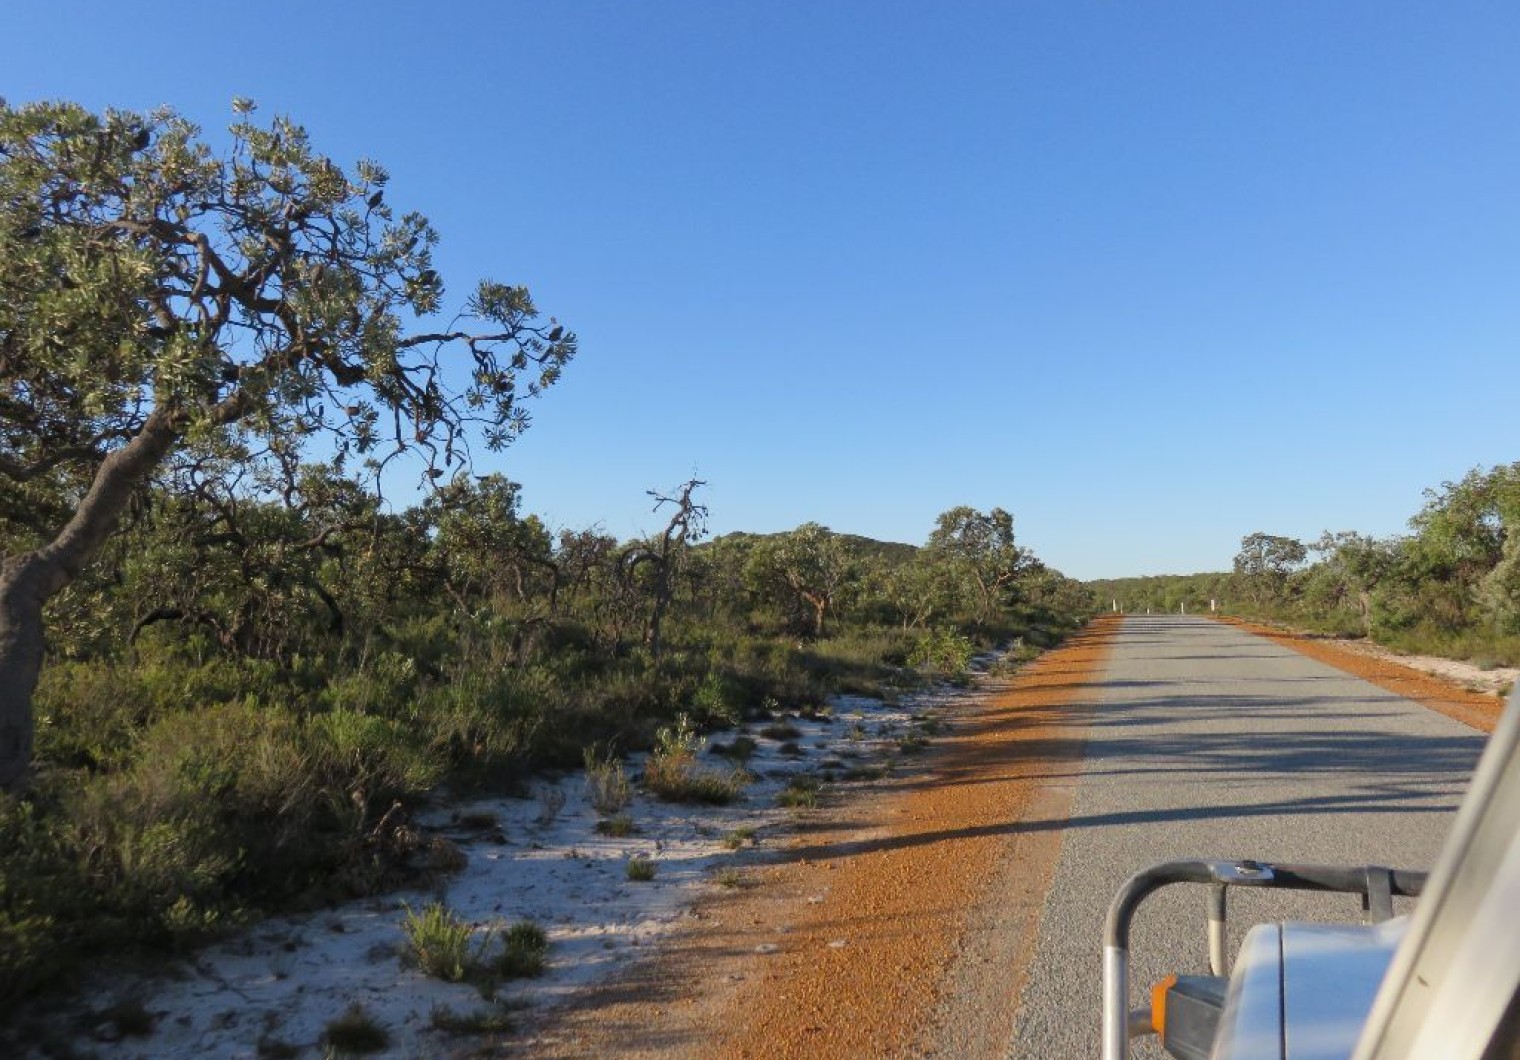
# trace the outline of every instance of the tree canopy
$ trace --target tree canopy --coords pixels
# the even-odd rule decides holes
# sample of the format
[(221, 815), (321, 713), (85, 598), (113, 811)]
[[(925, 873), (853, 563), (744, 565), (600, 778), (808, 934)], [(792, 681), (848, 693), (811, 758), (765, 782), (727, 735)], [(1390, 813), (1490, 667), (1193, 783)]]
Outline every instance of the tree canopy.
[(31, 750), (29, 698), (40, 665), (42, 604), (76, 578), (155, 475), (178, 474), (199, 479), (198, 501), (249, 488), (286, 501), (300, 494), (309, 461), (322, 460), (337, 475), (371, 481), (400, 454), (418, 454), (426, 479), (439, 480), (468, 465), (472, 444), (502, 448), (528, 424), (522, 401), (554, 383), (576, 351), (576, 336), (552, 319), (541, 319), (526, 288), (480, 281), (449, 325), (434, 329), (421, 323), (444, 308), (444, 287), (431, 259), (438, 237), (424, 216), (389, 205), (387, 172), (377, 163), (361, 160), (350, 172), (314, 149), (304, 129), (284, 117), (260, 125), (248, 101), (236, 101), (228, 148), (220, 154), (174, 111), (93, 113), (73, 103), (0, 104), (0, 478), (0, 530), (5, 545), (0, 594), (0, 784), (13, 783)]

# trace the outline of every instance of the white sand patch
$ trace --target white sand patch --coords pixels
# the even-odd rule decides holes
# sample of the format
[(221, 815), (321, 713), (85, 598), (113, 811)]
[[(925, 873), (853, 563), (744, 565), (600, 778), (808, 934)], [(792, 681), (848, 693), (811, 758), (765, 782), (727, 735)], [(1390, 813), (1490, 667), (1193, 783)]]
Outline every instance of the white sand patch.
[(1424, 655), (1404, 654), (1367, 641), (1336, 641), (1336, 646), (1353, 652), (1396, 663), (1434, 675), (1464, 688), (1501, 695), (1507, 693), (1520, 679), (1520, 669), (1505, 667), (1481, 667), (1469, 662)]
[[(97, 984), (87, 991), (97, 1012), (119, 999), (138, 998), (156, 1020), (150, 1037), (107, 1042), (108, 1031), (79, 1040), (78, 1047), (101, 1056), (132, 1058), (257, 1058), (274, 1043), (319, 1056), (326, 1024), (356, 1003), (390, 1033), (390, 1047), (376, 1057), (437, 1056), (463, 1044), (430, 1027), (435, 1006), (467, 1014), (488, 1007), (475, 986), (431, 980), (406, 962), (404, 913), (439, 899), (481, 932), (522, 920), (534, 920), (548, 931), (548, 970), (540, 978), (508, 982), (497, 996), (533, 1007), (561, 1001), (637, 956), (677, 924), (719, 868), (755, 863), (786, 829), (793, 812), (776, 807), (776, 796), (795, 774), (882, 761), (913, 728), (913, 721), (960, 693), (939, 691), (915, 694), (894, 705), (863, 697), (835, 697), (827, 718), (777, 717), (797, 730), (796, 737), (763, 736), (764, 721), (709, 738), (700, 759), (704, 767), (723, 771), (731, 764), (706, 749), (745, 733), (758, 743), (746, 766), (755, 776), (740, 802), (726, 807), (671, 805), (638, 793), (627, 810), (638, 830), (624, 839), (600, 834), (582, 773), (538, 781), (532, 799), (490, 798), (437, 806), (419, 814), (419, 824), (453, 838), (468, 858), (467, 866), (436, 893), (410, 892), (354, 902), (316, 914), (273, 918), (205, 951), (168, 979)], [(635, 855), (653, 859), (657, 874), (649, 883), (628, 880), (626, 862)], [(755, 829), (758, 845), (733, 852), (722, 839), (741, 826)], [(625, 763), (631, 776), (643, 766), (636, 756)]]

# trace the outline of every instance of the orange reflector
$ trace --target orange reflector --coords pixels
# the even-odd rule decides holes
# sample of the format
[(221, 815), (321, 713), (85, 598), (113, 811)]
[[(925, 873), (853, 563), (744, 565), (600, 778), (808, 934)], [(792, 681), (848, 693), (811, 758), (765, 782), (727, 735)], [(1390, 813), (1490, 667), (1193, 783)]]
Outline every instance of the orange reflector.
[(1170, 990), (1176, 983), (1178, 979), (1177, 974), (1173, 973), (1161, 980), (1152, 988), (1151, 997), (1151, 1016), (1153, 1029), (1164, 1041), (1165, 1033), (1167, 996)]

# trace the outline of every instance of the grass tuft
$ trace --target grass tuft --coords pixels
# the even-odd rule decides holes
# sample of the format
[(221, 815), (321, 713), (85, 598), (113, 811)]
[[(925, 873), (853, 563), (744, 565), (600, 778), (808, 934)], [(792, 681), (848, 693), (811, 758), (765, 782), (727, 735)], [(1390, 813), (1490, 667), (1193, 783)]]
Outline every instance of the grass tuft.
[(626, 876), (630, 881), (639, 882), (649, 882), (655, 878), (657, 869), (656, 862), (652, 859), (641, 855), (637, 855), (629, 859), (626, 866)]
[(806, 775), (798, 775), (791, 778), (784, 789), (777, 796), (777, 804), (784, 807), (808, 809), (815, 808), (818, 804), (821, 783), (818, 778)]
[(435, 1006), (430, 1013), (430, 1023), (433, 1028), (447, 1034), (460, 1035), (503, 1034), (511, 1032), (516, 1028), (511, 1013), (505, 1005), (498, 1005), (461, 1014), (446, 1006)]
[(731, 850), (738, 850), (748, 842), (753, 842), (755, 838), (755, 829), (751, 826), (741, 826), (725, 834), (721, 841), (725, 848)]
[(740, 796), (749, 776), (739, 769), (721, 772), (701, 768), (696, 765), (696, 747), (698, 738), (687, 717), (682, 714), (674, 726), (662, 727), (657, 734), (657, 745), (647, 761), (644, 772), (644, 785), (652, 793), (666, 801), (723, 805), (733, 802)]
[(596, 812), (604, 816), (616, 815), (629, 806), (634, 795), (622, 762), (609, 751), (605, 756), (598, 755), (594, 748), (588, 747), (583, 752), (587, 790), (592, 805)]
[(322, 1037), (323, 1044), (337, 1055), (367, 1055), (385, 1050), (391, 1045), (391, 1036), (388, 1030), (380, 1024), (360, 1005), (355, 1003), (340, 1016), (326, 1024)]
[(473, 928), (440, 902), (433, 902), (419, 915), (408, 907), (402, 927), (408, 941), (412, 958), (425, 974), (450, 982), (461, 982), (469, 972), (472, 962), (471, 947)]
[(625, 813), (598, 820), (594, 827), (597, 833), (611, 837), (622, 838), (632, 835), (638, 830), (632, 817)]
[(544, 928), (530, 919), (512, 924), (502, 935), (502, 949), (495, 961), (492, 970), (505, 979), (537, 977), (545, 970), (549, 941)]

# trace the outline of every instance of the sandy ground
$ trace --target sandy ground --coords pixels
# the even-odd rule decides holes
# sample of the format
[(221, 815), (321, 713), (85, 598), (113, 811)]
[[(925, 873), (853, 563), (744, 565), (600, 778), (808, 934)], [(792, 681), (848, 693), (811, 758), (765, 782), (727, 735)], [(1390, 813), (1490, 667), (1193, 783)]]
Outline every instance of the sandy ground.
[[(1090, 714), (1082, 692), (1105, 658), (1110, 620), (1100, 620), (1090, 632), (1005, 683), (955, 707), (955, 734), (933, 754), (926, 774), (817, 810), (777, 864), (755, 871), (738, 894), (708, 897), (654, 955), (541, 1018), (508, 1052), (543, 1057), (1005, 1057), (1044, 902), (1062, 846), (1059, 830), (1008, 836), (1005, 824), (1022, 819), (1060, 820), (1069, 813)], [(1428, 672), (1358, 647), (1260, 627), (1247, 628), (1487, 732), (1503, 705), (1496, 695), (1467, 688), (1482, 671), (1434, 659)]]
[[(1083, 690), (1102, 665), (1113, 621), (1108, 619), (1007, 679), (984, 678), (972, 692), (940, 692), (893, 703), (842, 697), (826, 718), (778, 718), (798, 730), (790, 740), (760, 734), (745, 802), (731, 807), (674, 807), (639, 795), (630, 809), (639, 831), (622, 839), (600, 835), (582, 776), (544, 780), (530, 799), (498, 799), (442, 806), (422, 821), (457, 842), (468, 864), (438, 892), (395, 895), (310, 915), (269, 920), (153, 980), (110, 978), (87, 989), (92, 1005), (56, 1014), (54, 1038), (81, 1055), (134, 1058), (320, 1056), (326, 1023), (356, 1004), (389, 1032), (391, 1045), (378, 1056), (733, 1057), (1002, 1056), (1062, 841), (1059, 829), (1009, 835), (1009, 821), (1065, 819), (1081, 762), (1089, 714)], [(521, 1029), (513, 1035), (448, 1036), (432, 1026), (435, 1009), (474, 1013), (486, 1005), (472, 986), (430, 980), (406, 961), (402, 918), (437, 898), (482, 934), (525, 918), (546, 926), (551, 941), (548, 974), (502, 991)], [(1358, 646), (1248, 625), (1254, 631), (1490, 732), (1501, 700), (1471, 689), (1481, 675), (1503, 682), (1508, 675), (1445, 664), (1427, 673)], [(817, 809), (777, 808), (776, 795), (795, 773), (880, 767), (891, 760), (886, 778), (831, 784)], [(141, 1005), (154, 1021), (150, 1036), (123, 1039), (95, 1014), (125, 999)], [(627, 879), (626, 864), (635, 855), (654, 859), (658, 874), (647, 884)], [(754, 830), (736, 851), (725, 840), (737, 829)], [(903, 739), (933, 729), (927, 751), (912, 740)]]
[(1005, 826), (1031, 813), (1059, 818), (1070, 795), (1071, 766), (1080, 761), (1087, 711), (1071, 708), (1103, 660), (1110, 623), (1106, 621), (955, 711), (952, 733), (927, 760), (929, 768), (862, 797), (824, 808), (802, 826), (779, 863), (755, 872), (739, 894), (707, 901), (654, 959), (615, 978), (547, 1019), (516, 1044), (528, 1055), (552, 1057), (868, 1057), (898, 1055), (1001, 1056), (1011, 1033), (1014, 1008), (1041, 904), (1059, 853), (1060, 831), (1014, 838)]
[[(46, 1027), (24, 1035), (38, 1045), (20, 1046), (0, 1028), (0, 1054), (120, 1057), (141, 1060), (325, 1055), (324, 1032), (329, 1022), (356, 1005), (388, 1034), (391, 1046), (372, 1055), (384, 1057), (443, 1057), (493, 1045), (490, 1037), (452, 1037), (434, 1028), (434, 1011), (499, 1012), (470, 985), (430, 979), (410, 962), (402, 921), (437, 900), (474, 928), (478, 942), (517, 921), (534, 921), (546, 929), (550, 942), (546, 975), (508, 983), (497, 996), (514, 1018), (566, 1002), (635, 963), (656, 943), (692, 919), (706, 895), (725, 893), (734, 873), (766, 859), (800, 821), (795, 813), (776, 805), (778, 794), (795, 774), (880, 768), (962, 692), (945, 689), (891, 701), (837, 696), (820, 717), (785, 713), (771, 721), (785, 729), (767, 736), (765, 721), (743, 727), (758, 745), (745, 766), (753, 776), (740, 802), (729, 806), (672, 805), (638, 793), (627, 811), (637, 830), (624, 838), (600, 834), (583, 773), (538, 781), (530, 797), (460, 801), (443, 798), (416, 823), (455, 842), (467, 864), (432, 891), (386, 895), (307, 915), (271, 918), (153, 977), (104, 974), (83, 986), (80, 1002), (47, 1014)], [(106, 1012), (122, 1004), (146, 1013), (153, 1026), (150, 1034), (126, 1037)], [(734, 740), (732, 731), (708, 739), (699, 758), (702, 768), (727, 771), (732, 763), (711, 753), (713, 742)], [(627, 864), (635, 856), (655, 862), (654, 880), (630, 881)], [(637, 755), (626, 762), (630, 777), (643, 767)]]

